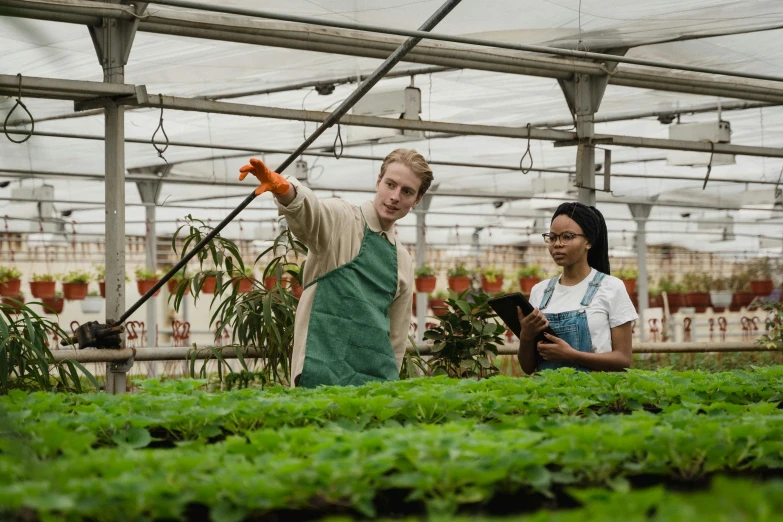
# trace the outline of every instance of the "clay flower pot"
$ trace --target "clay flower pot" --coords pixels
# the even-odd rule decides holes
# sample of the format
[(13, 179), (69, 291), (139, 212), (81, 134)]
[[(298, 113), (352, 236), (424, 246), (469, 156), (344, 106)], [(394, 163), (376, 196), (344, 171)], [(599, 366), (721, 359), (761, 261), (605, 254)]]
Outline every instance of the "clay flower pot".
[(99, 281), (98, 283), (101, 297), (105, 298), (106, 296), (106, 285), (105, 281)]
[(271, 289), (276, 285), (277, 281), (277, 277), (275, 276), (269, 276), (264, 278), (264, 287), (268, 289)]
[(213, 294), (215, 290), (217, 283), (217, 277), (214, 275), (210, 275), (205, 278), (202, 286), (200, 291), (207, 294)]
[(30, 287), (31, 295), (36, 298), (41, 299), (50, 299), (54, 297), (56, 286), (56, 281), (30, 281)]
[(444, 299), (431, 297), (428, 301), (429, 306), (432, 310), (435, 316), (441, 316), (445, 315), (448, 311), (448, 307), (446, 304)]
[(626, 290), (629, 295), (634, 293), (635, 291), (636, 293), (636, 280), (635, 278), (633, 279), (622, 279), (623, 284), (624, 283)]
[(449, 288), (455, 292), (459, 293), (469, 289), (471, 280), (469, 276), (459, 276), (457, 277), (452, 277), (448, 278)]
[(430, 293), (435, 290), (437, 280), (435, 276), (420, 276), (415, 278), (416, 292)]
[(183, 279), (179, 280), (169, 280), (167, 283), (167, 287), (170, 294), (176, 294), (178, 290), (178, 285), (181, 283), (186, 284), (185, 288), (184, 295), (188, 295), (190, 292), (189, 285), (189, 281), (185, 282), (186, 280)]
[(679, 293), (668, 293), (667, 295), (669, 306), (669, 310), (672, 314), (677, 312), (680, 307), (687, 306), (685, 296), (685, 294)]
[(686, 301), (687, 306), (691, 306), (694, 307), (697, 313), (701, 313), (705, 312), (707, 307), (711, 306), (710, 295), (708, 292), (690, 292), (685, 295)]
[(499, 276), (495, 277), (495, 281), (490, 282), (485, 276), (482, 276), (482, 288), (486, 294), (494, 294), (498, 293), (502, 291), (503, 282), (503, 277)]
[(47, 314), (58, 314), (62, 313), (64, 306), (64, 298), (53, 298), (51, 299), (41, 299), (42, 304), (43, 312)]
[(16, 298), (19, 294), (21, 287), (21, 279), (12, 279), (0, 284), (0, 296), (7, 297)]
[(232, 278), (232, 284), (237, 287), (237, 293), (248, 293), (252, 288), (252, 281), (245, 277)]
[[(291, 292), (297, 299), (301, 298), (303, 292), (303, 288), (300, 284), (296, 283), (293, 283), (290, 288)], [(414, 306), (415, 304), (415, 298), (414, 300)]]
[(21, 311), (24, 305), (24, 298), (18, 295), (14, 297), (6, 296), (2, 296), (2, 303), (6, 306), (9, 313), (17, 314)]
[(730, 307), (730, 311), (739, 311), (742, 307), (746, 307), (752, 302), (756, 295), (752, 292), (738, 292), (733, 294), (733, 298)]
[(531, 293), (533, 287), (541, 281), (540, 277), (531, 276), (527, 277), (523, 277), (519, 279), (519, 283), (521, 292), (528, 295)]
[(774, 284), (772, 280), (753, 280), (755, 281), (750, 281), (751, 293), (760, 296), (766, 296), (772, 293), (774, 288)]
[(87, 296), (89, 284), (87, 283), (62, 283), (64, 299), (71, 300), (83, 300)]
[[(137, 289), (140, 295), (145, 295), (160, 279), (151, 279), (149, 280), (137, 280)], [(157, 296), (160, 292), (160, 288), (152, 295)]]

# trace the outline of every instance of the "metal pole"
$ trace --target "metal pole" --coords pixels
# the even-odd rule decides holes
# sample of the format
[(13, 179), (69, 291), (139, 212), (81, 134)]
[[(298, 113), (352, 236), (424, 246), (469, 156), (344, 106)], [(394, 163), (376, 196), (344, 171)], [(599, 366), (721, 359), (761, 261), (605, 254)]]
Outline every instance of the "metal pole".
[[(416, 267), (419, 268), (426, 264), (426, 218), (432, 199), (432, 193), (427, 193), (422, 199), (415, 212), (416, 216)], [(416, 342), (419, 343), (423, 341), (423, 336), (426, 326), (426, 320), (428, 305), (428, 295), (424, 292), (415, 292), (417, 311), (416, 316), (417, 320), (416, 337)], [(430, 192), (435, 192), (435, 188), (431, 187)]]
[(640, 338), (642, 342), (646, 341), (646, 311), (649, 305), (647, 254), (646, 225), (651, 209), (651, 205), (630, 204), (629, 208), (637, 225), (635, 240), (637, 252), (637, 267), (638, 271), (637, 284), (638, 309)]
[[(145, 262), (146, 268), (154, 273), (157, 271), (157, 236), (156, 227), (157, 223), (156, 214), (156, 208), (155, 204), (159, 196), (160, 183), (146, 182), (141, 182), (136, 184), (143, 203), (154, 203), (145, 207), (146, 240), (145, 255)], [(147, 346), (152, 347), (157, 345), (156, 336), (158, 320), (157, 313), (157, 306), (158, 298), (154, 296), (146, 304), (146, 322)]]
[[(334, 111), (325, 120), (308, 139), (277, 168), (275, 172), (282, 173), (313, 142), (330, 127), (336, 123), (358, 101), (422, 39), (412, 38), (405, 42), (375, 70), (373, 74), (368, 78)], [(243, 202), (209, 233), (143, 296), (122, 315), (116, 324), (120, 324), (127, 320), (136, 310), (170, 279), (172, 275), (185, 266), (190, 259), (205, 246), (235, 217), (255, 199), (256, 195), (253, 190)], [(421, 29), (426, 31), (431, 29), (459, 4), (461, 0), (448, 0), (422, 25)]]

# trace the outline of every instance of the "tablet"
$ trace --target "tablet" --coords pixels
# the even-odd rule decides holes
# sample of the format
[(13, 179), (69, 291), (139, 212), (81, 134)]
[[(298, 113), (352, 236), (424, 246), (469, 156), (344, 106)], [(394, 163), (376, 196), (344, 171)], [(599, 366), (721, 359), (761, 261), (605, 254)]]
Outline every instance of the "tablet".
[[(521, 308), (524, 315), (527, 315), (533, 312), (534, 308), (525, 297), (522, 293), (513, 293), (507, 295), (490, 299), (488, 303), (510, 330), (520, 339), (521, 327), (517, 311), (517, 307)], [(556, 337), (555, 332), (548, 326), (546, 332)]]

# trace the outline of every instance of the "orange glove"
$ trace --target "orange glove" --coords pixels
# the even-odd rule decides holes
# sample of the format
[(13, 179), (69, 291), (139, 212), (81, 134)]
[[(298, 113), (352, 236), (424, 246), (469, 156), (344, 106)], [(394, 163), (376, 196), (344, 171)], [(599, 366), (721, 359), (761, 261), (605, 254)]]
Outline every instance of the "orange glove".
[(250, 158), (251, 163), (240, 168), (240, 173), (239, 180), (241, 181), (245, 179), (248, 173), (252, 173), (258, 180), (260, 184), (255, 190), (256, 196), (268, 191), (276, 195), (283, 195), (287, 193), (290, 187), (290, 183), (279, 174), (271, 170), (261, 161), (255, 158)]

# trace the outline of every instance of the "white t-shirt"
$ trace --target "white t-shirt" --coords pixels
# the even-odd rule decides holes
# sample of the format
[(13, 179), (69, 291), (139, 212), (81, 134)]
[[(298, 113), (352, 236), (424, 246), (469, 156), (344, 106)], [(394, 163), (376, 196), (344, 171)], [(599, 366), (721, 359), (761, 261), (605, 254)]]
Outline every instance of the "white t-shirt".
[[(576, 286), (565, 286), (558, 282), (548, 304), (543, 313), (558, 313), (585, 309), (591, 337), (592, 351), (596, 353), (612, 352), (611, 334), (610, 329), (637, 319), (638, 316), (622, 281), (614, 276), (605, 276), (588, 307), (581, 306), (581, 302), (588, 290), (589, 284), (593, 279), (597, 271), (593, 268), (589, 275)], [(531, 291), (530, 303), (539, 309), (550, 279), (537, 283)]]

